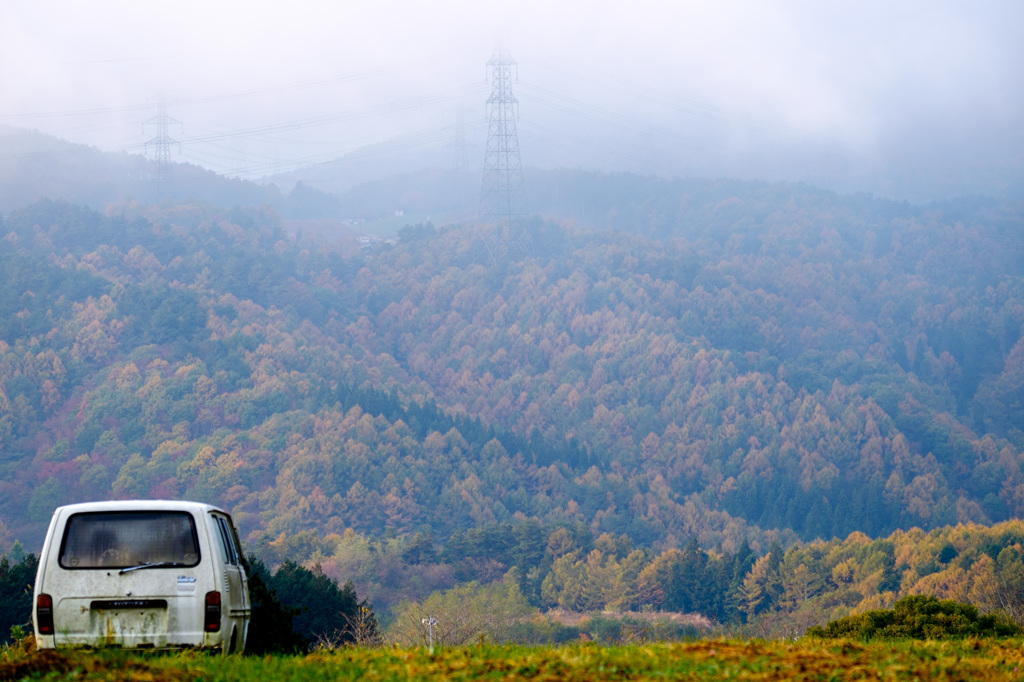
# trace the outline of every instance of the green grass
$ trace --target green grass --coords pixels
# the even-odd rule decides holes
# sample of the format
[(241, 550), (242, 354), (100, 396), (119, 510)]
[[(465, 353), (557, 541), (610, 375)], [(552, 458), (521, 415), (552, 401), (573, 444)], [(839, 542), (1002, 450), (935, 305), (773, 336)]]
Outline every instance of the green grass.
[(245, 657), (222, 657), (193, 652), (158, 655), (111, 650), (95, 652), (32, 652), (11, 648), (0, 654), (0, 679), (87, 680), (237, 680), (247, 682), (280, 681), (428, 679), (447, 680), (641, 680), (646, 679), (743, 680), (1020, 680), (1024, 669), (1024, 639), (878, 642), (826, 641), (808, 639), (797, 642), (780, 642), (724, 640), (689, 643), (612, 646), (581, 644), (558, 647), (478, 646), (438, 650), (434, 655), (423, 649), (350, 649), (299, 656)]

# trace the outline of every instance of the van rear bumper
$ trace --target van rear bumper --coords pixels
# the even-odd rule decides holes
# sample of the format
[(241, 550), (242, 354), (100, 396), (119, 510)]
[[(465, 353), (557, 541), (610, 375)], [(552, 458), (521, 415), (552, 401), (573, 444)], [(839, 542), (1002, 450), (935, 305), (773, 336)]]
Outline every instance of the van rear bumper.
[(98, 599), (68, 598), (60, 599), (54, 610), (54, 633), (51, 637), (54, 648), (75, 647), (99, 647), (152, 648), (156, 649), (202, 647), (210, 646), (209, 637), (202, 630), (202, 615), (195, 597), (182, 598), (166, 595), (156, 595), (144, 597), (109, 596)]

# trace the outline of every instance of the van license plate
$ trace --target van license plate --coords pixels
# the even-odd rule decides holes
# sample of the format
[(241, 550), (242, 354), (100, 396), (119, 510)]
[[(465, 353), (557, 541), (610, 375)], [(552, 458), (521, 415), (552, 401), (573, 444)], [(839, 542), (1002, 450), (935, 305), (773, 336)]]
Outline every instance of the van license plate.
[(95, 600), (90, 603), (90, 609), (97, 610), (143, 609), (167, 609), (167, 601), (163, 599), (127, 599), (125, 600)]

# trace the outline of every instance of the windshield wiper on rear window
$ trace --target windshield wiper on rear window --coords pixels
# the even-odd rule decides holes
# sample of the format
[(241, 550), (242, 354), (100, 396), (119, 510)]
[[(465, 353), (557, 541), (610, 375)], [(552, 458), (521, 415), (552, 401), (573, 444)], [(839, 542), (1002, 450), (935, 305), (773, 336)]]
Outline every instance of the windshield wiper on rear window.
[(164, 562), (144, 563), (124, 568), (119, 571), (119, 575), (124, 573), (142, 569), (172, 567), (180, 567), (185, 565), (179, 562), (163, 561)]

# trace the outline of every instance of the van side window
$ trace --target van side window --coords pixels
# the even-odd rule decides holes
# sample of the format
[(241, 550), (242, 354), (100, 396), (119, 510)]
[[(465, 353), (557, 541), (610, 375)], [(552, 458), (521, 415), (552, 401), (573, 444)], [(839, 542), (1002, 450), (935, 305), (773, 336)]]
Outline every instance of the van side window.
[(230, 529), (228, 520), (222, 516), (214, 514), (213, 517), (217, 525), (219, 542), (223, 552), (225, 562), (230, 565), (237, 565), (239, 562), (238, 551), (234, 541), (234, 536)]
[(68, 520), (62, 540), (59, 558), (59, 566), (70, 569), (123, 568), (148, 564), (161, 564), (169, 566), (192, 567), (200, 562), (200, 553), (194, 518), (190, 513), (175, 511), (120, 511), (116, 512), (86, 512), (72, 515)]

